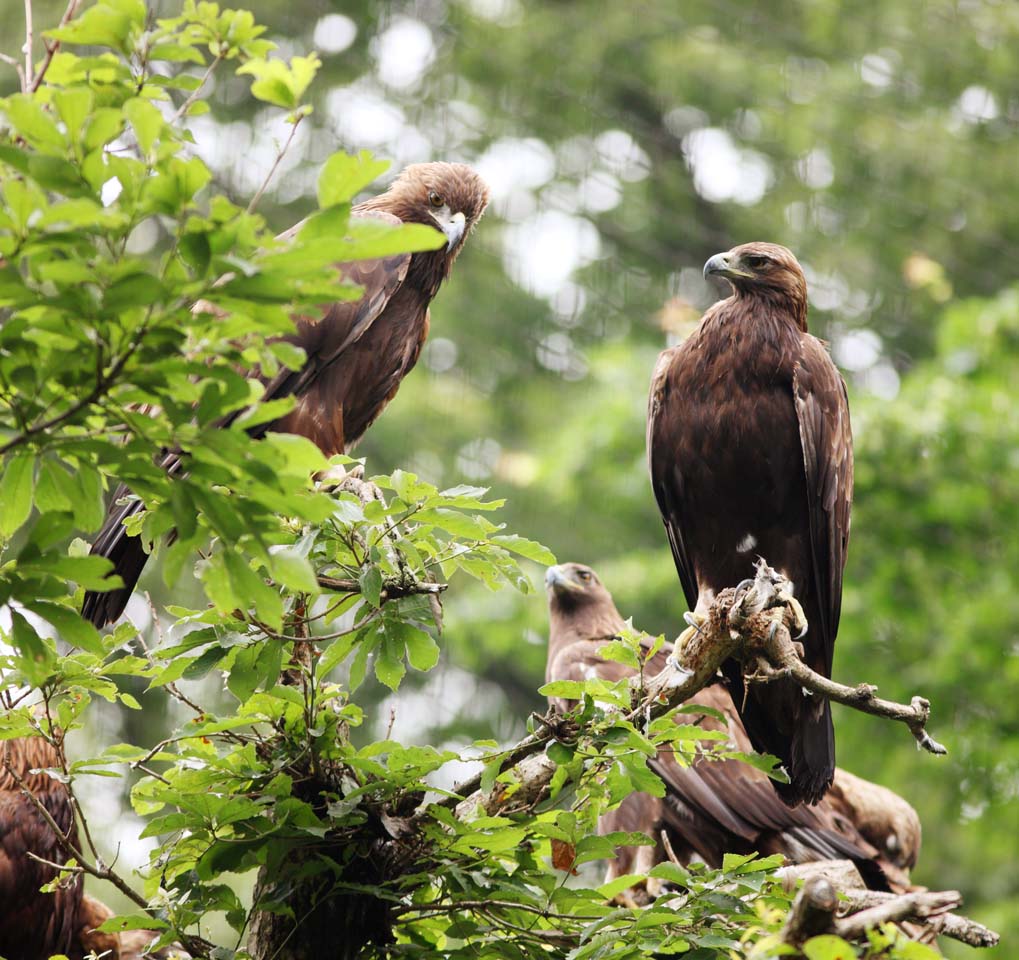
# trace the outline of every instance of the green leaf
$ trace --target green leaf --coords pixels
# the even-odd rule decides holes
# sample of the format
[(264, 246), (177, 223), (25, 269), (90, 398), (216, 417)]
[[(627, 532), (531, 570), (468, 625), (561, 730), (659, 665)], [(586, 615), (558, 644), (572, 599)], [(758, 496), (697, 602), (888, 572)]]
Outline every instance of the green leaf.
[(127, 100), (123, 107), (124, 113), (135, 132), (142, 154), (147, 155), (158, 137), (164, 125), (163, 117), (157, 108), (148, 100), (138, 97)]
[(18, 654), (16, 660), (18, 667), (28, 682), (34, 686), (40, 686), (50, 675), (56, 658), (55, 653), (50, 643), (40, 637), (24, 617), (13, 609), (10, 614), (12, 624), (11, 639)]
[(92, 109), (93, 97), (91, 90), (84, 88), (56, 90), (53, 97), (56, 108), (67, 129), (68, 135), (72, 142), (78, 140), (82, 129)]
[(445, 235), (433, 227), (415, 223), (396, 225), (369, 217), (355, 217), (350, 219), (348, 226), (349, 245), (344, 251), (344, 259), (350, 261), (372, 259), (399, 254), (439, 249), (447, 243)]
[(496, 543), (508, 550), (535, 562), (545, 565), (552, 565), (556, 563), (556, 558), (549, 550), (540, 543), (515, 535), (498, 535), (491, 538), (492, 542)]
[(82, 15), (65, 26), (46, 31), (44, 35), (50, 39), (59, 40), (65, 43), (93, 46), (104, 46), (114, 48), (127, 54), (129, 47), (127, 40), (133, 26), (142, 27), (145, 16), (144, 5), (138, 4), (142, 8), (139, 16), (128, 11), (125, 4), (117, 4), (122, 9), (117, 9), (112, 5), (100, 3), (85, 10)]
[(567, 681), (561, 680), (548, 683), (539, 688), (537, 692), (541, 695), (549, 698), (556, 697), (569, 700), (578, 700), (583, 697), (585, 690), (584, 682), (577, 681)]
[(298, 56), (292, 57), (289, 66), (282, 60), (251, 59), (237, 69), (237, 75), (248, 74), (256, 77), (251, 86), (251, 94), (260, 100), (291, 110), (297, 107), (321, 65), (321, 60), (313, 53), (306, 57)]
[(833, 935), (823, 935), (809, 939), (803, 944), (802, 951), (807, 960), (856, 960), (856, 952), (852, 945), (841, 938)]
[(28, 450), (18, 450), (8, 455), (0, 482), (0, 536), (9, 537), (28, 519), (31, 510), (34, 479), (34, 455)]
[(280, 548), (272, 551), (272, 577), (286, 587), (297, 592), (311, 594), (318, 594), (320, 590), (315, 572), (309, 561), (292, 548)]
[(387, 637), (382, 644), (375, 659), (375, 672), (377, 679), (394, 691), (398, 689), (405, 672), (402, 655), (403, 651), (402, 645)]
[(26, 608), (47, 621), (56, 629), (61, 639), (79, 648), (98, 656), (105, 656), (105, 647), (96, 628), (70, 608), (59, 604), (41, 600), (26, 603)]
[(437, 644), (430, 634), (423, 630), (406, 623), (395, 623), (396, 632), (406, 645), (407, 658), (412, 667), (420, 671), (429, 671), (437, 664), (440, 652)]
[(564, 765), (570, 763), (574, 759), (575, 753), (574, 749), (564, 744), (557, 741), (552, 741), (545, 750), (550, 759), (558, 765)]
[(66, 139), (57, 126), (53, 118), (46, 112), (35, 98), (26, 94), (15, 94), (0, 102), (0, 106), (11, 124), (25, 140), (38, 148), (62, 152), (66, 147)]
[(382, 574), (378, 566), (372, 565), (363, 569), (359, 577), (359, 582), (361, 593), (367, 603), (376, 608), (380, 608), (381, 600), (381, 592), (383, 581)]
[(388, 169), (390, 162), (375, 159), (370, 151), (363, 150), (355, 157), (342, 152), (333, 153), (323, 166), (318, 179), (318, 202), (322, 209), (350, 201), (362, 190)]
[(670, 882), (679, 887), (685, 888), (689, 885), (690, 879), (690, 875), (688, 871), (682, 867), (669, 861), (665, 861), (656, 865), (648, 874), (648, 876)]

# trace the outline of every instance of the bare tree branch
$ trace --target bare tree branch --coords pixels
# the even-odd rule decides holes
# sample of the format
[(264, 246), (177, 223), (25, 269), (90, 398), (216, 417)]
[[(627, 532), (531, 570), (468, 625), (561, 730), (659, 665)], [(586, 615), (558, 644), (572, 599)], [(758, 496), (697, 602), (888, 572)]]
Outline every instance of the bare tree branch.
[(25, 41), (23, 52), (25, 57), (24, 76), (24, 83), (27, 88), (34, 90), (33, 81), (33, 71), (34, 67), (32, 53), (34, 44), (32, 0), (24, 0), (25, 16)]
[(269, 185), (276, 171), (292, 143), (298, 128), (305, 115), (300, 112), (293, 120), (290, 132), (284, 144), (279, 150), (273, 163), (265, 178), (246, 208), (246, 213), (252, 213)]

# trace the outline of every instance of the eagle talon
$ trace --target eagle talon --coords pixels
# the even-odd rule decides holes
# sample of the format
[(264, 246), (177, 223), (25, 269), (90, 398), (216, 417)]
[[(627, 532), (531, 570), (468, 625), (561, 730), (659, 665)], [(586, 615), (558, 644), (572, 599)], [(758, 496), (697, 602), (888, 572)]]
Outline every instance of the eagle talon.
[(792, 623), (791, 626), (799, 630), (792, 639), (799, 640), (806, 636), (809, 624), (802, 606), (796, 598), (790, 592), (780, 597), (786, 602)]
[(675, 640), (673, 646), (673, 652), (669, 658), (678, 664), (679, 658), (682, 654), (686, 645), (696, 636), (702, 632), (699, 626), (695, 623), (691, 623)]
[(688, 626), (693, 628), (698, 634), (702, 633), (701, 626), (708, 621), (708, 617), (702, 614), (698, 614), (691, 611), (686, 611), (683, 615), (684, 620)]

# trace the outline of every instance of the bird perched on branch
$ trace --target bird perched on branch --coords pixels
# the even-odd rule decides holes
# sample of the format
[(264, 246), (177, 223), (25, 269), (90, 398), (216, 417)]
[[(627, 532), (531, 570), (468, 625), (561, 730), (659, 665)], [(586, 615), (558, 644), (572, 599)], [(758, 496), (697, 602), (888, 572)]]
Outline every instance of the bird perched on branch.
[(78, 838), (70, 792), (64, 784), (41, 771), (59, 767), (59, 758), (53, 746), (42, 737), (13, 738), (0, 744), (0, 955), (8, 960), (42, 960), (54, 954), (75, 955), (82, 898), (81, 876), (71, 876), (52, 893), (41, 892), (40, 888), (55, 878), (57, 870), (32, 858), (30, 853), (51, 863), (64, 864), (68, 858), (55, 832), (26, 791), (30, 792), (49, 814), (67, 841), (77, 849)]
[[(664, 830), (672, 854), (687, 864), (695, 855), (712, 867), (721, 867), (724, 853), (781, 854), (794, 863), (834, 859), (851, 859), (869, 887), (884, 890), (909, 888), (908, 868), (914, 866), (920, 843), (920, 821), (910, 805), (890, 791), (837, 769), (833, 791), (816, 805), (789, 807), (778, 799), (765, 772), (736, 759), (712, 759), (706, 752), (686, 767), (678, 763), (671, 747), (661, 749), (650, 765), (666, 785), (663, 799), (640, 793), (632, 794), (600, 820), (600, 832), (643, 832), (656, 841), (654, 846), (619, 847), (607, 879), (648, 870), (669, 856), (661, 836)], [(546, 579), (551, 626), (545, 681), (599, 678), (614, 681), (636, 674), (632, 667), (599, 656), (599, 649), (623, 631), (626, 625), (610, 594), (590, 567), (572, 562), (549, 568)], [(687, 701), (720, 712), (725, 723), (710, 715), (685, 714), (682, 720), (727, 733), (727, 748), (750, 754), (752, 747), (724, 683), (712, 683)], [(672, 645), (666, 643), (645, 666), (646, 677), (664, 670)], [(569, 703), (553, 698), (553, 706), (568, 708)], [(652, 641), (641, 644), (648, 653)]]
[[(709, 309), (690, 338), (661, 354), (653, 375), (649, 403), (647, 445), (652, 487), (664, 522), (684, 594), (695, 618), (704, 614), (715, 594), (752, 576), (754, 560), (760, 556), (789, 579), (808, 622), (802, 657), (813, 670), (829, 678), (840, 611), (853, 485), (852, 444), (846, 386), (822, 343), (807, 332), (807, 286), (801, 267), (789, 249), (771, 243), (748, 243), (708, 259), (703, 274), (728, 280), (734, 293)], [(740, 663), (730, 659), (723, 668), (753, 747), (781, 758), (791, 783), (775, 786), (785, 803), (816, 802), (828, 789), (835, 767), (834, 735), (828, 701), (806, 695), (789, 679), (744, 687)]]
[[(376, 218), (390, 224), (417, 223), (439, 228), (448, 240), (442, 249), (342, 264), (343, 279), (364, 289), (358, 301), (339, 301), (327, 306), (320, 316), (296, 316), (296, 333), (287, 338), (306, 352), (306, 361), (299, 370), (284, 370), (265, 384), (263, 400), (296, 397), (295, 407), (280, 419), (249, 430), (255, 437), (273, 431), (297, 434), (312, 440), (327, 457), (350, 450), (382, 412), (417, 361), (429, 329), (429, 304), (446, 278), (467, 237), (487, 206), (490, 191), (482, 179), (466, 164), (436, 162), (408, 166), (384, 193), (353, 207), (352, 218)], [(143, 509), (140, 500), (132, 499), (112, 507), (93, 545), (91, 553), (111, 559), (125, 586), (105, 593), (87, 592), (81, 614), (99, 627), (116, 620), (123, 611), (148, 557), (141, 540), (124, 532), (123, 521)], [(180, 452), (170, 452), (163, 458), (162, 467), (170, 473), (182, 469)], [(122, 485), (115, 494), (114, 502), (130, 494)]]

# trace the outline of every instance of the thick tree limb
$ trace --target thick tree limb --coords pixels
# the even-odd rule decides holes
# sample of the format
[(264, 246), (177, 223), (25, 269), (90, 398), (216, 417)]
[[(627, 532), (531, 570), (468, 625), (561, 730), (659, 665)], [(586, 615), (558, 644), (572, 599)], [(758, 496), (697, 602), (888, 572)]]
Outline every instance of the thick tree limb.
[(823, 876), (813, 876), (806, 881), (795, 900), (782, 931), (782, 941), (798, 947), (811, 937), (831, 933), (849, 941), (865, 940), (868, 931), (885, 924), (913, 920), (922, 920), (943, 914), (961, 903), (961, 896), (957, 891), (935, 892), (919, 891), (898, 895), (890, 895), (880, 903), (841, 918), (836, 916), (839, 906), (838, 896), (832, 883)]
[(831, 932), (838, 903), (838, 897), (834, 886), (824, 877), (816, 876), (807, 880), (797, 895), (788, 915), (781, 934), (783, 942), (797, 947), (812, 937)]
[(959, 903), (959, 895), (955, 892), (935, 893), (919, 890), (899, 894), (867, 889), (855, 866), (849, 860), (823, 860), (783, 867), (778, 872), (786, 889), (791, 890), (800, 882), (804, 883), (802, 898), (816, 904), (814, 883), (822, 880), (838, 890), (841, 899), (832, 915), (830, 925), (821, 932), (833, 932), (847, 939), (858, 938), (868, 928), (890, 921), (909, 920), (917, 921), (907, 933), (914, 935), (917, 929), (933, 936), (945, 936), (975, 947), (990, 947), (999, 944), (999, 935), (978, 922), (948, 911)]

